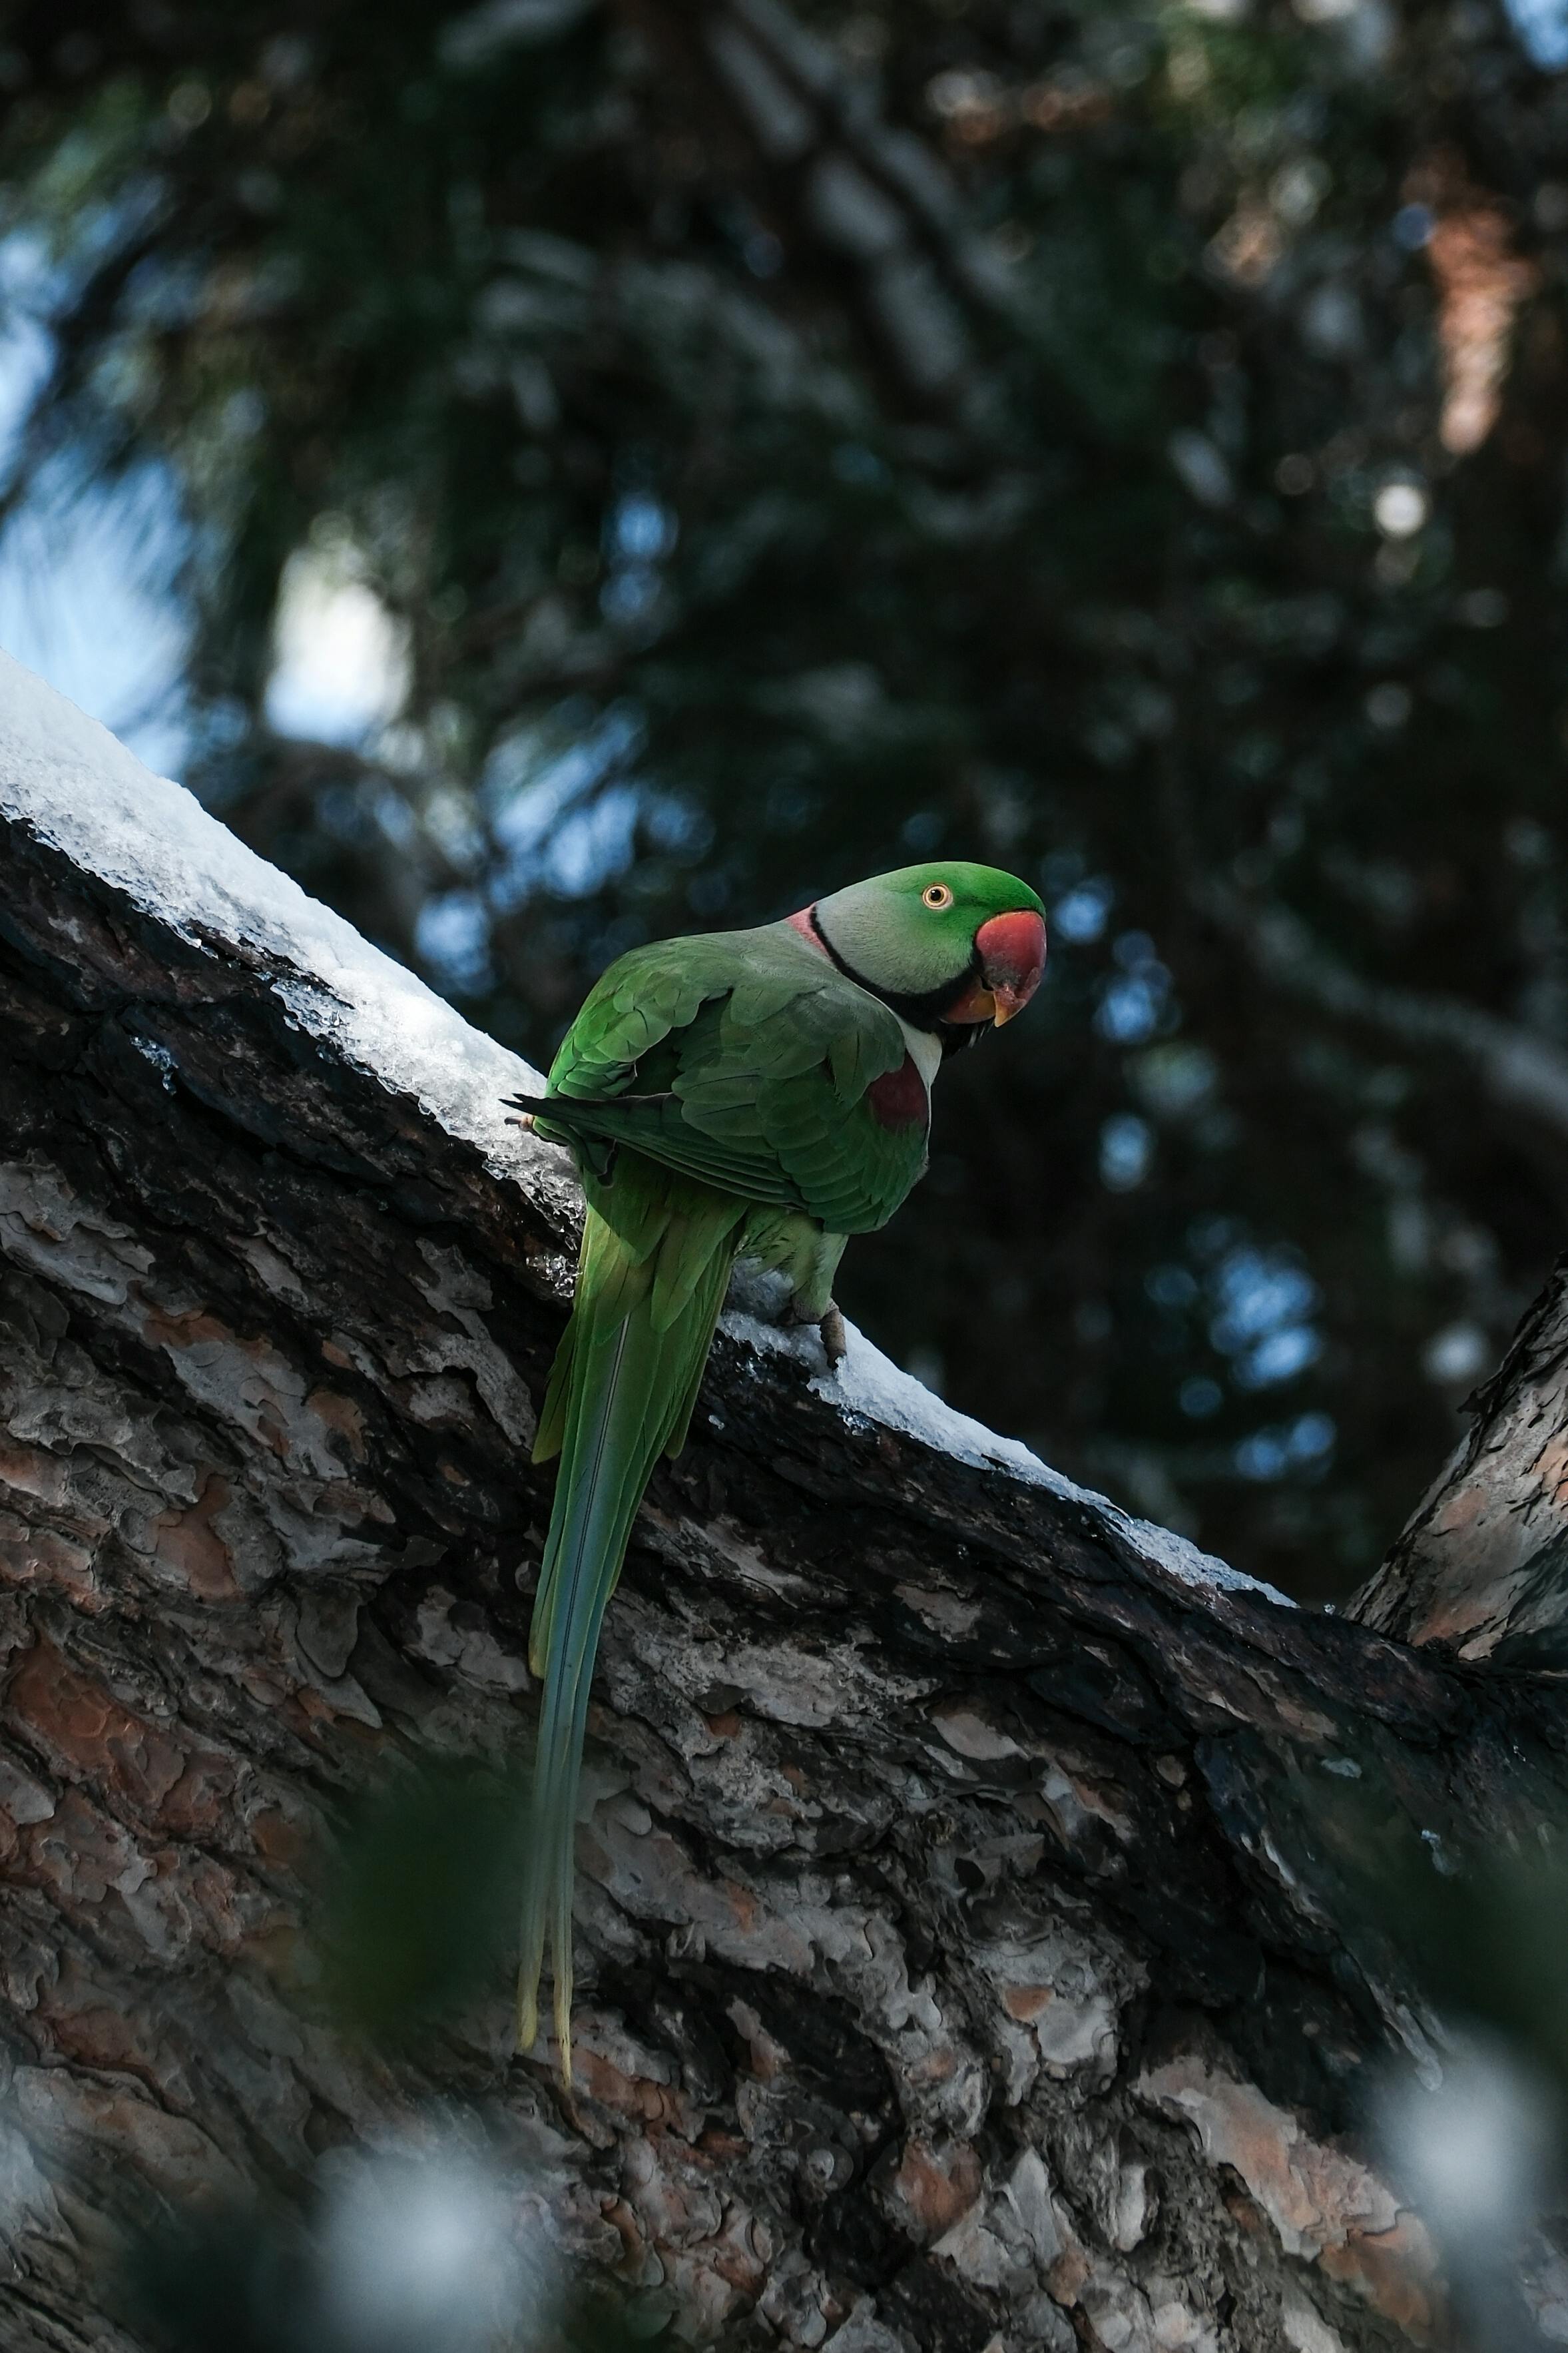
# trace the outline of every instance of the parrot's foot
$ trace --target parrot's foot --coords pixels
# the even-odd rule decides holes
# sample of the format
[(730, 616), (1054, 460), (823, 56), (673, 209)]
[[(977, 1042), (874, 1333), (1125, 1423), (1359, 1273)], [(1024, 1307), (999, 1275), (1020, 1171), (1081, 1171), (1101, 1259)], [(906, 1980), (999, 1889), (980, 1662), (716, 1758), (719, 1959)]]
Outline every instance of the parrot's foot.
[(831, 1373), (847, 1354), (847, 1338), (843, 1315), (837, 1303), (830, 1300), (826, 1309), (818, 1315), (796, 1303), (792, 1304), (782, 1320), (784, 1324), (801, 1326), (816, 1326)]
[(536, 1125), (535, 1114), (528, 1113), (509, 1115), (504, 1124), (514, 1125), (526, 1132), (532, 1132)]

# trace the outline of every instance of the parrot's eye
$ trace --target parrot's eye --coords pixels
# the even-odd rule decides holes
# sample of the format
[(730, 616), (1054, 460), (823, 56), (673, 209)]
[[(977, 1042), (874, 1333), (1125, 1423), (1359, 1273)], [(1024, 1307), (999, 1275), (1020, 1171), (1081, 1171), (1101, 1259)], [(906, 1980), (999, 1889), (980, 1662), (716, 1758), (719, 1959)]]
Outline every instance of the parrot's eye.
[(944, 911), (953, 904), (953, 892), (945, 883), (934, 882), (922, 891), (922, 902), (932, 911)]

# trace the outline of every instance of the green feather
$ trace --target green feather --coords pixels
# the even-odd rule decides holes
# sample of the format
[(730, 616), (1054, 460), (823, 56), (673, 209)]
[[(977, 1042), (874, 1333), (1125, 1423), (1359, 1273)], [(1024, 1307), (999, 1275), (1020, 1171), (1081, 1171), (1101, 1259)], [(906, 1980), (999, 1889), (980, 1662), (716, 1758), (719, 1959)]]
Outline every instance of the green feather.
[(575, 1301), (542, 1413), (536, 1459), (560, 1451), (561, 1464), (531, 1629), (530, 1664), (544, 1683), (533, 1786), (518, 2002), (518, 2038), (524, 2050), (537, 2038), (539, 1982), (548, 1946), (553, 1976), (555, 2027), (563, 2081), (571, 2083), (572, 1922), (574, 1833), (588, 1694), (604, 1612), (618, 1578), (630, 1530), (646, 1482), (660, 1453), (682, 1442), (749, 1204), (626, 1155), (611, 1187), (588, 1179), (589, 1200)]
[[(889, 1133), (873, 1117), (866, 1089), (903, 1061), (907, 1042), (897, 1018), (872, 996), (838, 973), (786, 925), (753, 931), (708, 935), (634, 951), (608, 971), (586, 1001), (551, 1071), (548, 1107), (537, 1105), (546, 1134), (570, 1139), (589, 1166), (609, 1174), (604, 1146), (625, 1144), (662, 1165), (754, 1201), (805, 1211), (831, 1232), (875, 1230), (892, 1215), (924, 1166), (925, 1137), (917, 1127)], [(648, 1039), (649, 1010), (657, 1012), (658, 1037)]]

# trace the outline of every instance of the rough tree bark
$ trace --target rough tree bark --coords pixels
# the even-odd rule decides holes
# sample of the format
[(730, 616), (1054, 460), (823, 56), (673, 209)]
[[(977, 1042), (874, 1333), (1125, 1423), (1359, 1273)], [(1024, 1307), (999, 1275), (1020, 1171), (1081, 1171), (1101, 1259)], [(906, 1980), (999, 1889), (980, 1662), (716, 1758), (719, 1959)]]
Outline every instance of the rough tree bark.
[[(1368, 2074), (1423, 2035), (1374, 1931), (1361, 1935), (1313, 1795), (1352, 1776), (1422, 1831), (1506, 1836), (1561, 1806), (1567, 1714), (1556, 1682), (1460, 1661), (1215, 1579), (1098, 1501), (952, 1458), (816, 1393), (806, 1360), (721, 1334), (689, 1451), (656, 1477), (604, 1642), (582, 1849), (580, 2095), (561, 2094), (548, 2056), (512, 2058), (504, 1988), (421, 2070), (353, 2057), (300, 2015), (288, 1992), (300, 1854), (338, 1798), (410, 1749), (517, 1755), (532, 1725), (525, 1623), (549, 1493), (526, 1445), (569, 1285), (574, 1197), (559, 1155), (519, 1142), (516, 1177), (338, 1043), (332, 990), (258, 947), (238, 920), (205, 932), (56, 846), (45, 745), (16, 749), (0, 705), (0, 1039), (3, 1042), (0, 1850), (7, 2353), (126, 2345), (99, 2307), (104, 2247), (149, 2201), (298, 2182), (335, 2142), (395, 2136), (436, 2092), (475, 2100), (518, 2183), (583, 2259), (666, 2297), (681, 2333), (856, 2353), (1011, 2346), (1328, 2349), (1425, 2340), (1440, 2295), (1430, 2247), (1360, 2139)], [(1500, 1510), (1524, 1461), (1483, 1437), (1532, 1413), (1559, 1445), (1564, 1412), (1528, 1333), (1489, 1399), (1479, 1444)], [(1402, 1630), (1452, 1629), (1466, 1554), (1450, 1512), (1441, 1608), (1417, 1599), (1420, 1540), (1407, 1540), (1368, 1611)], [(62, 808), (87, 787), (63, 760)]]
[(1466, 1659), (1551, 1671), (1568, 1664), (1568, 1258), (1560, 1261), (1522, 1323), (1499, 1372), (1471, 1398), (1471, 1428), (1379, 1571), (1357, 1598), (1352, 1612), (1363, 1622), (1412, 1642), (1443, 1641)]

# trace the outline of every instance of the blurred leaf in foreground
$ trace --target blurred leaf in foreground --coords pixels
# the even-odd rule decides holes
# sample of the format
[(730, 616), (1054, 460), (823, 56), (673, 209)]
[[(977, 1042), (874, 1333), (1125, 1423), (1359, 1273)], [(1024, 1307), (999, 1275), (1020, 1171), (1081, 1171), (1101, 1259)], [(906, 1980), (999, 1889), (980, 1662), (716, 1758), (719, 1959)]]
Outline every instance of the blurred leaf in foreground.
[(523, 1778), (475, 1764), (423, 1762), (404, 1767), (356, 1810), (322, 1874), (311, 1939), (320, 1966), (319, 1990), (334, 2017), (347, 2029), (383, 2042), (400, 2040), (461, 2007), (514, 1962), (520, 1915), (526, 1788)]
[(419, 2151), (392, 2155), (340, 2152), (326, 2161), (304, 2207), (260, 2205), (166, 2224), (140, 2240), (124, 2267), (121, 2299), (126, 2318), (158, 2353), (634, 2353), (666, 2327), (664, 2303), (639, 2305), (601, 2288), (569, 2288), (531, 2204), (461, 2137), (452, 2136)]
[(1468, 2353), (1522, 2353), (1548, 2344), (1524, 2298), (1520, 2257), (1531, 2229), (1559, 2208), (1568, 2171), (1568, 1858), (1543, 1822), (1537, 1845), (1489, 1843), (1483, 1825), (1458, 1849), (1413, 1820), (1384, 1791), (1363, 1786), (1315, 1793), (1316, 1830), (1338, 1863), (1348, 1898), (1339, 1916), (1373, 1983), (1386, 1985), (1388, 1957), (1427, 2008), (1411, 2048), (1423, 2053), (1415, 2064), (1379, 2077), (1366, 2119), (1394, 2187), (1420, 2217), (1442, 2257), (1458, 2344)]

